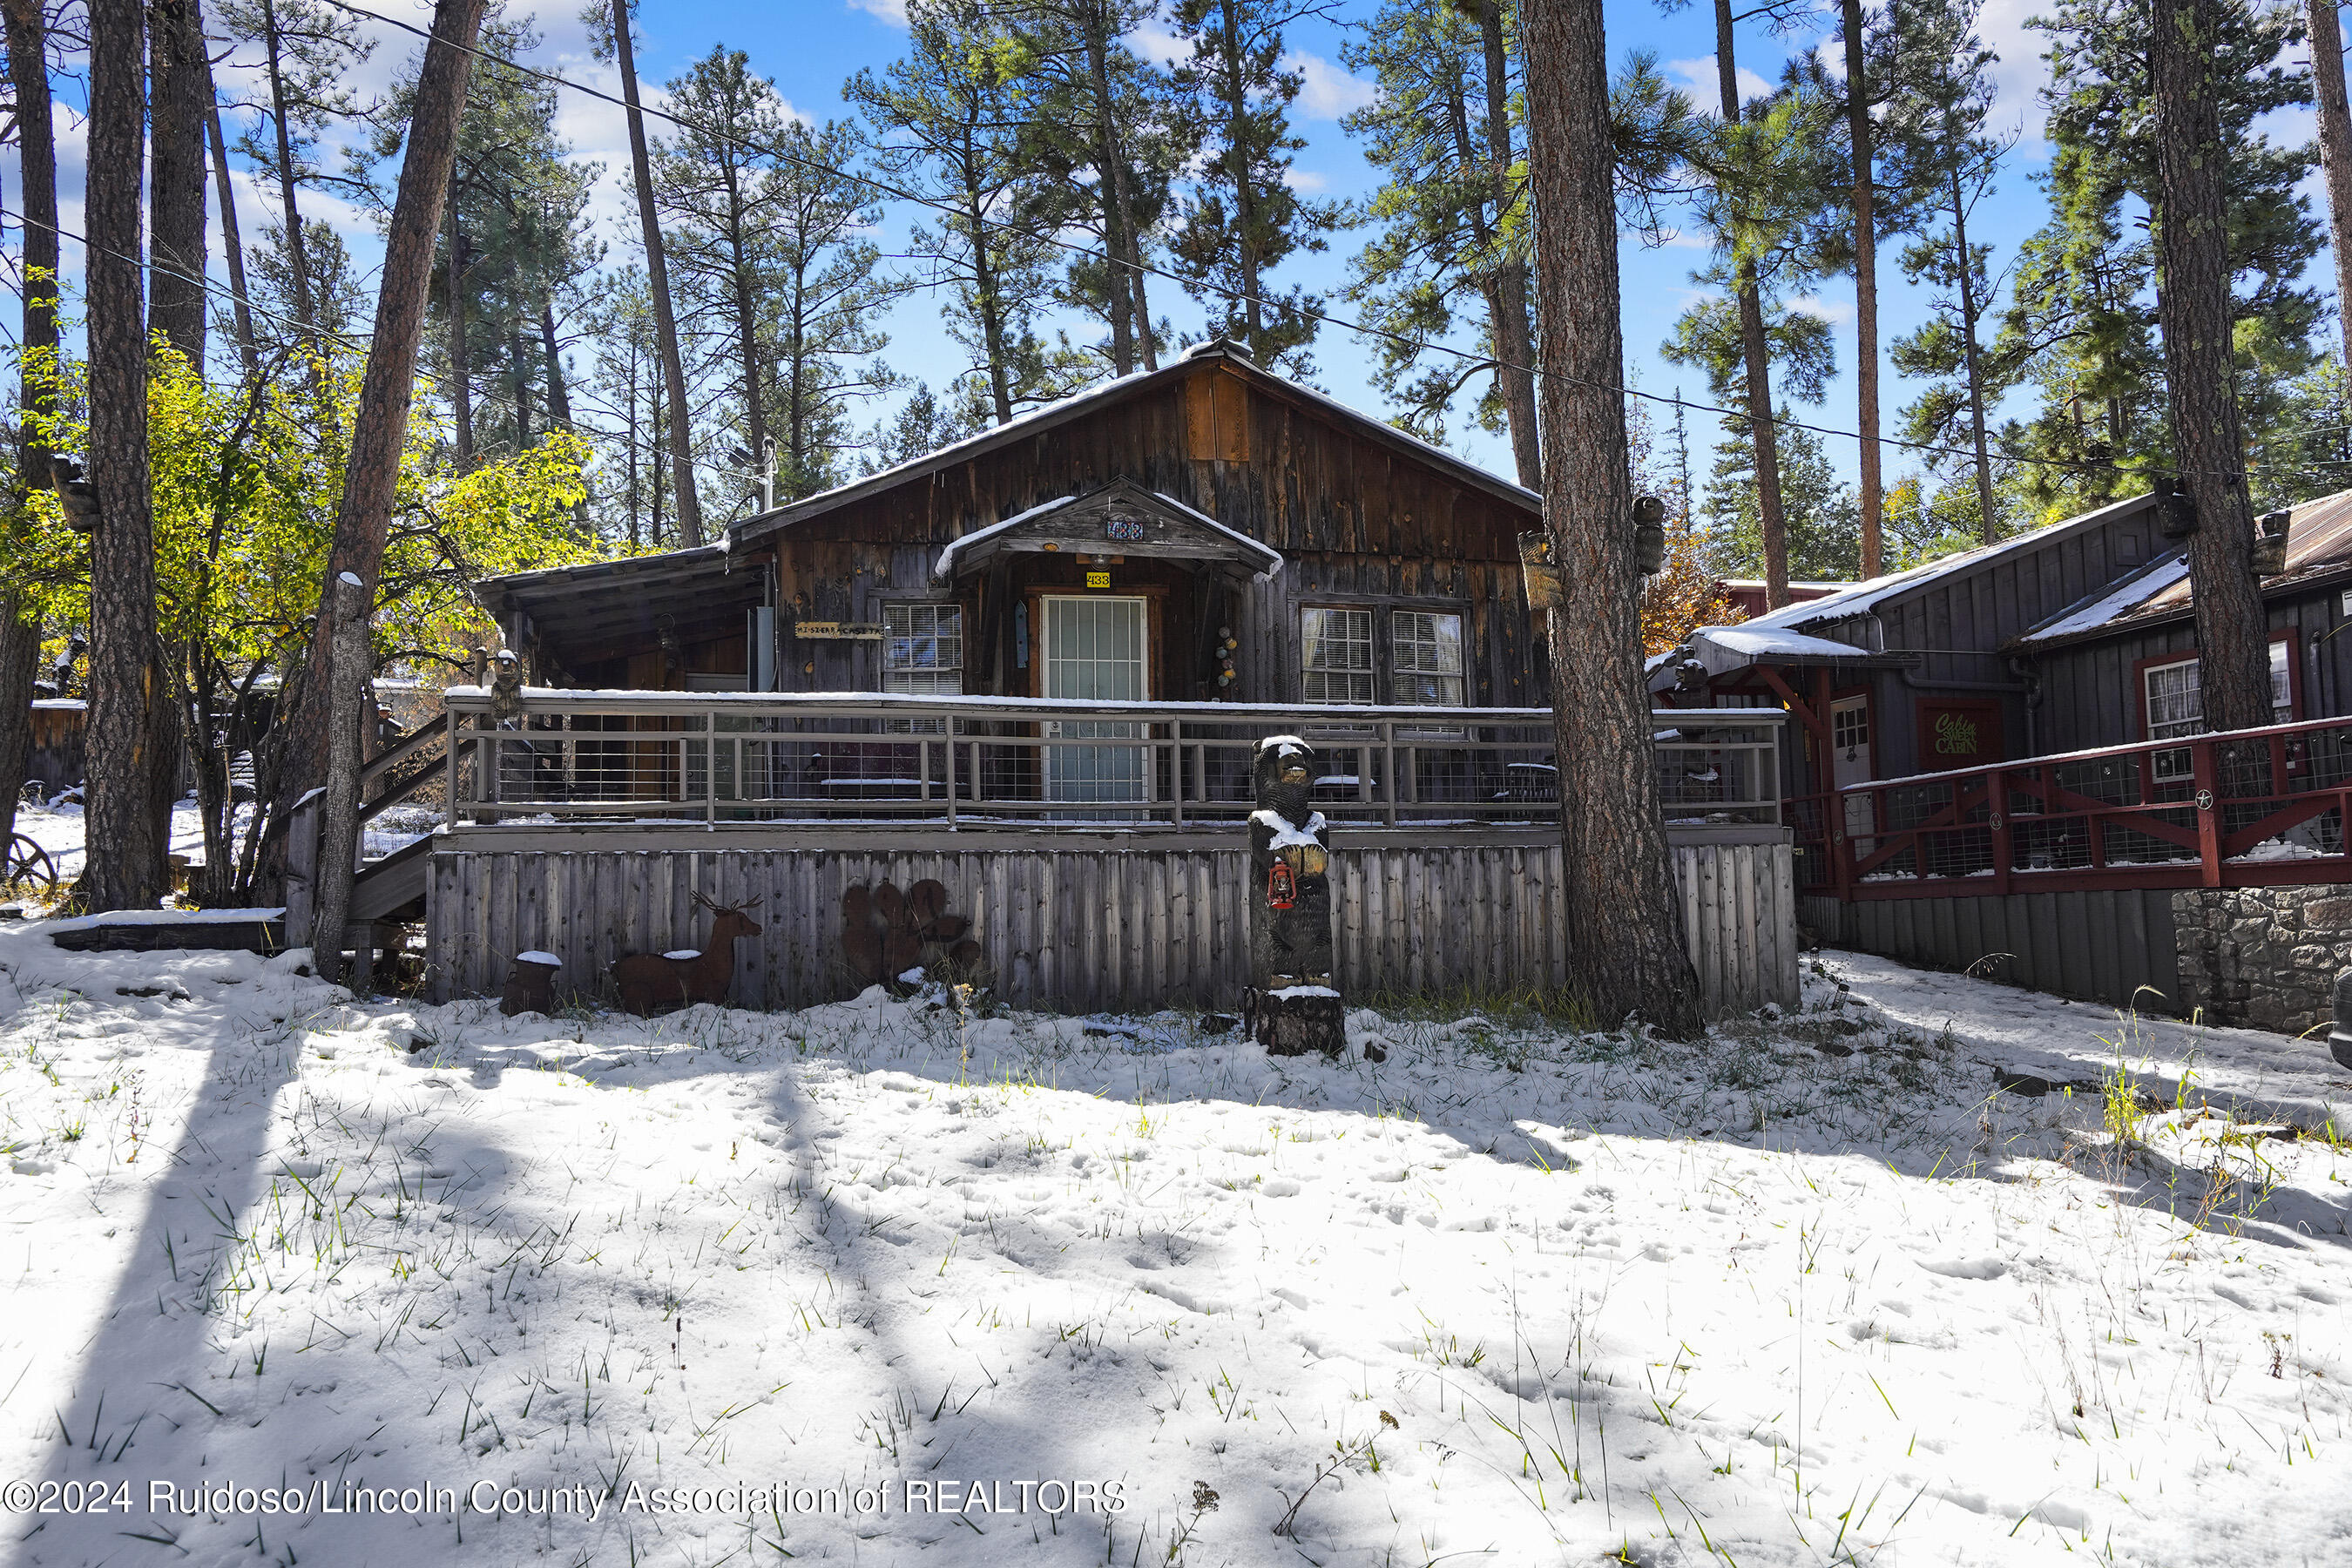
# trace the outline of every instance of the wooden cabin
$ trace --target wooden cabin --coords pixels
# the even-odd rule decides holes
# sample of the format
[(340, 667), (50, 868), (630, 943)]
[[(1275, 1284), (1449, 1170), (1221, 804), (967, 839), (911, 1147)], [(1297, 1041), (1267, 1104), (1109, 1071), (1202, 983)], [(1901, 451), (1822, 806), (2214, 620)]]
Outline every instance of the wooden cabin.
[[(1303, 734), (1322, 760), (1315, 795), (1331, 826), (1339, 972), (1349, 990), (1511, 990), (1565, 979), (1559, 799), (1541, 624), (1527, 605), (1517, 539), (1542, 523), (1538, 495), (1208, 342), (1158, 371), (1119, 378), (895, 468), (736, 522), (709, 546), (479, 584), (529, 680), (447, 692), (449, 826), (362, 877), (352, 918), (422, 900), (438, 995), (497, 991), (516, 952), (558, 954), (566, 987), (593, 994), (621, 953), (700, 946), (703, 900), (761, 904), (731, 983), (736, 998), (775, 1007), (854, 994), (877, 978), (845, 928), (920, 883), (977, 946), (998, 994), (1018, 1005), (1076, 1009), (1239, 1002), (1254, 899), (1246, 836), (1255, 746), (1269, 734)], [(1747, 711), (1665, 729), (1655, 742), (1689, 941), (1712, 1007), (1792, 1005), (1798, 994), (1791, 858), (1775, 785), (1782, 714)]]
[(915, 460), (730, 525), (722, 543), (631, 560), (486, 580), (479, 587), (541, 685), (646, 689), (900, 692), (1133, 700), (1533, 707), (1548, 700), (1545, 658), (1521, 583), (1516, 536), (1540, 526), (1541, 498), (1469, 462), (1258, 367), (1231, 345), (1212, 341), (1160, 370), (1117, 379)]

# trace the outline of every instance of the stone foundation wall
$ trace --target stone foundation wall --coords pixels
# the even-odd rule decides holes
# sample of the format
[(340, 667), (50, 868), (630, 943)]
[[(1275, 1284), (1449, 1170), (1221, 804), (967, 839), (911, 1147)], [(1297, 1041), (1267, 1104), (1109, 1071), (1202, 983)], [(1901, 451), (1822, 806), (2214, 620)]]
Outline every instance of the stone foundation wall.
[(2184, 889), (2171, 895), (2183, 1015), (2199, 1008), (2210, 1022), (2295, 1035), (2330, 1021), (2335, 976), (2352, 963), (2352, 888), (2334, 884), (2231, 889)]

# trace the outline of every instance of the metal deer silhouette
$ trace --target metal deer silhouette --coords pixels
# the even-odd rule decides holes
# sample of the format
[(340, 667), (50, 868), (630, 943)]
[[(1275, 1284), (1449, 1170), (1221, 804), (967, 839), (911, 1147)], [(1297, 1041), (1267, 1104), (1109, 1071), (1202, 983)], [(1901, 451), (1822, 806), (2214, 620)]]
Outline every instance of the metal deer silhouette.
[(763, 929), (747, 915), (762, 901), (756, 897), (736, 905), (721, 905), (696, 892), (692, 902), (712, 913), (710, 938), (705, 948), (678, 954), (627, 953), (614, 963), (610, 972), (623, 1008), (644, 1016), (662, 1006), (724, 1002), (734, 978), (734, 942), (742, 937), (759, 935)]

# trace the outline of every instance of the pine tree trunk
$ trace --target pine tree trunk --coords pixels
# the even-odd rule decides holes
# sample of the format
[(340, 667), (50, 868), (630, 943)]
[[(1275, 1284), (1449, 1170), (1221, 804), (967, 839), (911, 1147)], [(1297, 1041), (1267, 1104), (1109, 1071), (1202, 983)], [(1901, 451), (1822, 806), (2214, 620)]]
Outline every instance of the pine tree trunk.
[(199, 377), (204, 374), (206, 310), (205, 174), (205, 118), (209, 76), (197, 0), (154, 0), (150, 46), (152, 98), (150, 196), (152, 226), (151, 325), (185, 356)]
[(216, 202), (220, 212), (225, 256), (230, 283), (232, 315), (246, 385), (251, 386), (260, 380), (260, 368), (248, 301), (242, 244), (224, 136), (207, 61), (205, 90), (206, 128), (211, 150)]
[(89, 7), (90, 61), (86, 216), (88, 240), (89, 470), (100, 511), (92, 543), (86, 811), (88, 854), (78, 899), (89, 910), (154, 908), (168, 890), (165, 821), (155, 815), (154, 781), (173, 702), (174, 683), (161, 663), (156, 629), (156, 578), (147, 443), (147, 346), (141, 286), (141, 190), (145, 113), (142, 9), (139, 0), (94, 0)]
[(982, 340), (986, 357), (992, 405), (999, 426), (1009, 423), (1012, 414), (1007, 363), (1009, 356), (1002, 322), (1002, 308), (997, 290), (997, 280), (989, 247), (987, 216), (979, 191), (968, 179), (964, 194), (966, 216), (972, 248), (975, 298), (981, 315)]
[[(306, 238), (299, 213), (291, 142), (282, 77), (278, 29), (273, 0), (263, 0), (262, 13), (265, 28), (265, 64), (275, 137), (285, 252), (290, 277), (296, 321), (306, 330), (315, 326), (314, 302), (307, 258)], [(319, 345), (314, 342), (301, 344), (303, 353), (316, 354)]]
[[(52, 407), (48, 384), (34, 373), (33, 359), (57, 346), (56, 299), (58, 242), (53, 122), (45, 60), (45, 17), (40, 0), (0, 0), (0, 24), (5, 24), (10, 76), (16, 89), (26, 276), (22, 316), (18, 434), (16, 475), (8, 499), (8, 514), (21, 517), (29, 489), (47, 487), (50, 458), (25, 415)], [(12, 832), (18, 789), (28, 769), (31, 751), (30, 703), (37, 676), (39, 626), (26, 616), (16, 594), (0, 596), (0, 846)]]
[(616, 58), (623, 84), (641, 231), (646, 256), (648, 287), (654, 309), (658, 352), (668, 405), (668, 438), (681, 542), (688, 548), (703, 542), (702, 518), (693, 469), (690, 417), (635, 72), (628, 0), (612, 0)]
[(2336, 0), (2306, 0), (2307, 28), (2312, 56), (2323, 172), (2327, 195), (2331, 241), (2337, 282), (2339, 327), (2344, 338), (2346, 368), (2352, 371), (2352, 108), (2348, 108), (2342, 37)]
[(1883, 572), (1883, 485), (1880, 419), (1873, 121), (1866, 78), (1864, 21), (1861, 0), (1843, 0), (1843, 16), (1853, 175), (1856, 301), (1856, 373), (1862, 577), (1867, 581)]
[(2154, 0), (2151, 57), (2158, 167), (2158, 300), (2176, 454), (2199, 522), (2189, 546), (2204, 721), (2214, 731), (2268, 725), (2273, 720), (2265, 611), (2250, 558), (2252, 522), (2232, 373), (2231, 267), (2227, 250), (2215, 55), (2219, 19), (2217, 0)]
[[(364, 589), (363, 604), (373, 604), (387, 540), (411, 405), (437, 230), (443, 212), (474, 44), (488, 0), (439, 0), (418, 79), (404, 160), (386, 240), (373, 335), (363, 375), (303, 697), (290, 720), (287, 743), (287, 787), (294, 796), (326, 780), (333, 738), (349, 730), (354, 745), (366, 688), (334, 687), (331, 668), (341, 574), (356, 576)], [(325, 883), (352, 876), (354, 844), (321, 845), (320, 900), (326, 898)]]
[(1966, 231), (1967, 210), (1958, 165), (1949, 173), (1953, 205), (1965, 374), (1970, 408), (1975, 476), (1980, 509), (1980, 533), (1983, 543), (1992, 544), (1998, 537), (1996, 509), (1989, 455), (1978, 331), (1978, 309)]
[(1227, 120), (1226, 163), (1235, 198), (1235, 258), (1242, 275), (1248, 354), (1264, 363), (1265, 360), (1263, 341), (1265, 331), (1261, 300), (1255, 193), (1251, 182), (1246, 100), (1239, 40), (1235, 0), (1220, 0), (1222, 26), (1221, 44), (1224, 68), (1223, 83)]
[[(1528, 311), (1528, 280), (1525, 264), (1508, 258), (1495, 268), (1492, 313), (1496, 352), (1502, 363), (1496, 374), (1506, 412), (1518, 481), (1527, 488), (1539, 489), (1542, 486), (1538, 418), (1533, 372), (1533, 335)], [(1514, 158), (1510, 128), (1508, 68), (1499, 0), (1483, 0), (1477, 8), (1485, 56), (1488, 161), (1495, 227), (1500, 228), (1510, 204), (1509, 176)]]
[(1126, 375), (1135, 365), (1133, 295), (1126, 281), (1124, 265), (1129, 250), (1127, 235), (1129, 224), (1126, 173), (1117, 140), (1113, 100), (1108, 68), (1108, 26), (1103, 0), (1084, 5), (1081, 25), (1096, 101), (1095, 152), (1097, 167), (1097, 188), (1103, 201), (1106, 265), (1105, 288), (1110, 320), (1114, 374)]
[(370, 675), (370, 592), (356, 575), (346, 572), (332, 581), (328, 596), (334, 609), (330, 666), (334, 699), (329, 717), (331, 732), (310, 933), (313, 966), (320, 977), (333, 984), (343, 978), (341, 937), (348, 921), (357, 849), (362, 712)]
[(551, 428), (569, 430), (572, 426), (568, 391), (562, 369), (559, 342), (550, 301), (542, 299), (539, 323), (542, 353), (546, 362), (549, 383), (548, 410)]
[(474, 461), (472, 432), (473, 405), (463, 279), (467, 269), (465, 234), (459, 218), (458, 186), (453, 169), (447, 219), (449, 339), (454, 449), (459, 473), (470, 471)]
[(1636, 1015), (1671, 1037), (1696, 1037), (1703, 1028), (1696, 973), (1684, 952), (1678, 905), (1659, 803), (1639, 624), (1640, 593), (1622, 395), (1623, 374), (1615, 204), (1601, 0), (1524, 0), (1521, 16), (1530, 167), (1535, 201), (1537, 308), (1545, 328), (1540, 343), (1546, 521), (1564, 584), (1549, 641), (1564, 854), (1568, 960), (1573, 986), (1605, 1025)]
[[(1758, 490), (1760, 542), (1763, 549), (1768, 606), (1783, 607), (1789, 601), (1786, 531), (1769, 376), (1769, 353), (1758, 282), (1751, 258), (1735, 263), (1735, 289), (1740, 329), (1748, 409)], [(1741, 121), (1730, 0), (1716, 0), (1720, 108), (1726, 126), (1737, 126)]]

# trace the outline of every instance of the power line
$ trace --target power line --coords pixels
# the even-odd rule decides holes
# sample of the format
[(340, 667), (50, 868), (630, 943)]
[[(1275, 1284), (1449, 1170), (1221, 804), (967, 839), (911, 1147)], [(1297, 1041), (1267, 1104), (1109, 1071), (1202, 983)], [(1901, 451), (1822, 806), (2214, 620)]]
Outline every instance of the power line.
[[(300, 334), (364, 353), (372, 350), (372, 339), (355, 337), (297, 321), (222, 286), (164, 263), (141, 259), (89, 241), (87, 237), (51, 224), (37, 225), (63, 238), (79, 243), (88, 250), (125, 262), (152, 275), (161, 275), (194, 287), (206, 293), (244, 304), (249, 310)], [(610, 442), (667, 463), (670, 455), (617, 432), (581, 431), (575, 426), (572, 432), (592, 440)], [(757, 482), (761, 476), (745, 473), (704, 458), (689, 457), (691, 465), (725, 478)], [(29, 226), (38, 221), (0, 205), (0, 220), (11, 219)]]
[[(519, 73), (719, 141), (970, 222), (1023, 235), (1100, 264), (1177, 283), (1189, 291), (1198, 287), (1239, 304), (1250, 296), (1204, 280), (1192, 280), (1144, 262), (1128, 260), (1057, 235), (1042, 235), (1004, 220), (982, 216), (976, 220), (942, 201), (925, 196), (874, 176), (829, 165), (781, 147), (751, 140), (662, 109), (641, 105), (633, 110), (625, 100), (594, 87), (454, 39), (343, 0), (323, 0), (330, 6), (405, 31), (422, 39), (441, 42)], [(1748, 412), (1517, 363), (1308, 309), (1281, 305), (1282, 309), (1318, 322), (1424, 352), (1436, 352), (1487, 368), (1515, 371), (1685, 410), (1708, 413), (1745, 424), (1752, 419)], [(2153, 471), (2113, 462), (2085, 461), (2025, 455), (2000, 448), (2001, 461), (2084, 472), (2115, 473), (2145, 480)], [(1971, 449), (1881, 436), (1874, 440), (1900, 449), (1974, 461)], [(1773, 415), (1766, 422), (1773, 426), (1860, 441), (1865, 438), (1854, 431)]]

